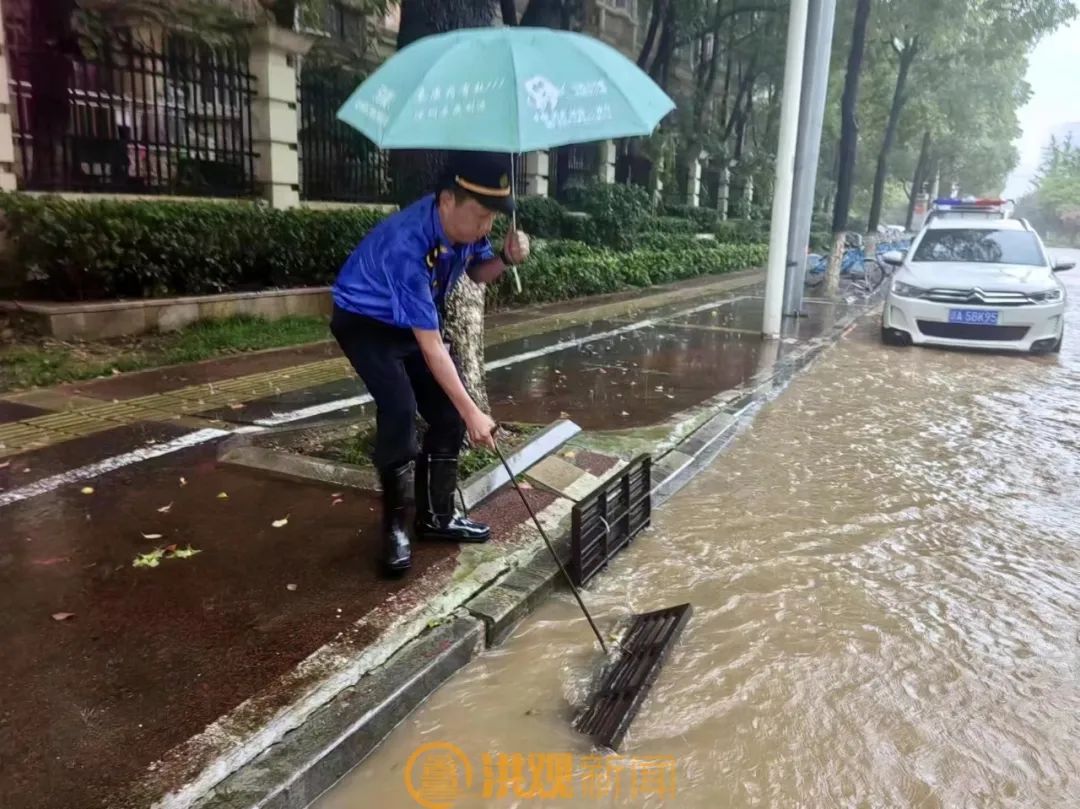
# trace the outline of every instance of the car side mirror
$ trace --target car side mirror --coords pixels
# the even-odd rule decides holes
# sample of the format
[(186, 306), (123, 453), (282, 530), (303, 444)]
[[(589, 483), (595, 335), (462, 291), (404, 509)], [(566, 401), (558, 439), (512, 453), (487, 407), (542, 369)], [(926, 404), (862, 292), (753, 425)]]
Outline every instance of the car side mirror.
[(1056, 260), (1052, 266), (1052, 272), (1062, 272), (1070, 270), (1076, 266), (1076, 262), (1067, 260)]
[(895, 266), (900, 266), (904, 260), (904, 253), (898, 250), (891, 250), (883, 253), (882, 260), (886, 263)]

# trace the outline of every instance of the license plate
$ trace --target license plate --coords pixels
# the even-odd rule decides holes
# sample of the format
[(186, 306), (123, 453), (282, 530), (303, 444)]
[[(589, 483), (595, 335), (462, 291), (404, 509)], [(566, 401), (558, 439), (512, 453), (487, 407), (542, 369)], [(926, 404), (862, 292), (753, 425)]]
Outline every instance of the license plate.
[(995, 310), (981, 310), (949, 309), (949, 322), (953, 323), (994, 326), (998, 324), (998, 320), (999, 312)]

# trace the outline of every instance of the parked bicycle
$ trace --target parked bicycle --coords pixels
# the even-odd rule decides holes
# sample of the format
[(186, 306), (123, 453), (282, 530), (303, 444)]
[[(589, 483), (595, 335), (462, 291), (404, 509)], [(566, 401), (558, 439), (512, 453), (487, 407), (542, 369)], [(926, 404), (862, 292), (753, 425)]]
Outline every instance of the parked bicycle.
[[(910, 245), (910, 239), (905, 238), (882, 240), (877, 243), (873, 258), (866, 255), (862, 237), (857, 234), (849, 234), (841, 261), (840, 278), (849, 280), (853, 288), (868, 294), (874, 292), (891, 272), (894, 268), (884, 261), (884, 255), (892, 250), (906, 251)], [(806, 284), (813, 287), (818, 285), (824, 280), (828, 264), (829, 256), (810, 252), (807, 257), (806, 272)]]

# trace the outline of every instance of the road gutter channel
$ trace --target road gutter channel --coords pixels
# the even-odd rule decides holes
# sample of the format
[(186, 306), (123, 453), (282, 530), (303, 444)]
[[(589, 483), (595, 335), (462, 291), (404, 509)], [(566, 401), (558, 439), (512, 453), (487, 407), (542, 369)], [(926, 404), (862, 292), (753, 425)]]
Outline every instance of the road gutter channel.
[[(520, 621), (554, 590), (559, 573), (537, 541), (518, 565), (505, 565), (495, 578), (446, 616), (444, 621), (403, 642), (382, 664), (367, 671), (286, 733), (198, 799), (164, 799), (154, 806), (160, 809), (304, 809), (373, 751), (394, 727), (453, 674), (485, 650), (500, 644)], [(704, 416), (671, 445), (662, 448), (654, 461), (654, 508), (664, 503), (717, 458), (750, 423), (763, 406), (776, 397), (859, 320), (875, 309), (873, 301), (857, 306), (834, 325), (832, 331), (778, 360), (740, 393), (725, 392), (695, 410)], [(569, 559), (569, 520), (559, 519), (555, 544), (562, 558)]]

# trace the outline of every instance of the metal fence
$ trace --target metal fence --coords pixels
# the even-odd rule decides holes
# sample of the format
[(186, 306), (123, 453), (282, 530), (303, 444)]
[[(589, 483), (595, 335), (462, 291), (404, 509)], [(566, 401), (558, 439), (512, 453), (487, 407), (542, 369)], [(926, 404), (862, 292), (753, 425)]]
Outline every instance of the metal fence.
[(336, 118), (337, 111), (360, 81), (341, 69), (306, 66), (300, 72), (298, 85), (299, 115), (299, 152), (301, 183), (300, 195), (303, 199), (348, 202), (389, 202), (393, 191), (389, 155), (354, 129)]
[(122, 30), (92, 37), (79, 36), (78, 46), (67, 53), (46, 48), (22, 36), (9, 43), (10, 84), (17, 173), (20, 187), (30, 189), (219, 196), (247, 196), (255, 193), (251, 106), (254, 89), (245, 46), (240, 43), (213, 45), (173, 32), (156, 37)]
[(551, 166), (554, 174), (553, 195), (558, 201), (564, 201), (571, 189), (582, 186), (597, 179), (599, 175), (599, 145), (594, 143), (568, 145), (554, 149), (551, 155)]

